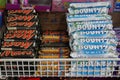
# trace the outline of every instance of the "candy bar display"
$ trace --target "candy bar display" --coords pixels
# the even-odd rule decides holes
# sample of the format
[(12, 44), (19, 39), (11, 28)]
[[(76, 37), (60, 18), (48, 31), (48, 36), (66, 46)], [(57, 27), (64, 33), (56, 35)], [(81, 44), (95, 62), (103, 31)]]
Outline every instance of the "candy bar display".
[[(109, 12), (101, 13), (96, 13), (96, 11), (92, 13), (89, 12), (89, 11), (85, 14), (81, 12), (80, 13), (76, 13), (72, 14), (71, 12), (75, 12), (73, 11), (72, 11), (67, 14), (68, 31), (71, 38), (70, 41), (70, 45), (71, 49), (73, 52), (71, 54), (72, 57), (95, 57), (99, 55), (99, 57), (116, 57), (118, 56), (116, 52), (117, 40), (117, 38), (115, 34), (115, 31), (113, 31), (113, 27), (110, 14), (109, 16), (108, 13)], [(90, 11), (94, 9), (92, 8), (98, 8), (96, 7), (102, 8), (110, 6), (110, 3), (108, 2), (98, 2), (94, 3), (70, 3), (70, 8), (79, 9), (76, 11), (79, 11), (84, 8), (86, 9), (90, 8)], [(103, 42), (105, 43), (102, 43), (101, 39), (105, 40)], [(109, 41), (105, 42), (107, 38), (108, 40)], [(93, 40), (89, 41), (89, 40), (93, 38)], [(112, 43), (111, 41), (112, 39)], [(97, 5), (98, 4), (100, 5)], [(110, 29), (107, 29), (108, 28)]]
[[(118, 52), (117, 54), (116, 48), (118, 44), (118, 39), (117, 39), (115, 31), (114, 32), (111, 18), (112, 19), (110, 15), (108, 15), (108, 11), (110, 4), (110, 2), (96, 2), (92, 3), (70, 3), (69, 5), (68, 12), (66, 15), (68, 27), (68, 31), (70, 38), (69, 44), (72, 51), (71, 52), (70, 56), (73, 58), (117, 58), (118, 56)], [(71, 62), (72, 67), (70, 69), (70, 73), (66, 74), (67, 75), (75, 75), (81, 76), (92, 75), (105, 75), (105, 74), (109, 76), (113, 74), (112, 71), (113, 70), (114, 72), (115, 68), (114, 67), (110, 67), (104, 66), (107, 64), (103, 64), (102, 68), (101, 65), (95, 66), (91, 66), (95, 64), (92, 60), (89, 64), (92, 64), (84, 67), (81, 64), (85, 63), (86, 64), (88, 63), (86, 62), (74, 62), (74, 60), (72, 64)], [(111, 71), (106, 73), (103, 73), (99, 71), (95, 72), (91, 70), (107, 70), (107, 69)], [(100, 61), (95, 61), (97, 62), (96, 64), (100, 64), (100, 63)], [(101, 63), (105, 63), (108, 61), (103, 61)], [(108, 63), (112, 63), (110, 60)], [(79, 71), (74, 71), (77, 69)], [(90, 70), (89, 72), (86, 70)], [(83, 70), (85, 71), (80, 71)], [(116, 64), (115, 62), (114, 64)]]
[[(4, 39), (1, 45), (1, 50), (0, 57), (3, 58), (32, 58), (36, 57), (36, 49), (37, 45), (36, 42), (38, 35), (38, 31), (36, 30), (38, 25), (38, 20), (37, 16), (35, 12), (35, 10), (8, 10), (7, 19), (6, 17), (6, 22), (7, 30), (5, 34), (4, 32), (4, 37), (3, 37)], [(32, 27), (34, 28), (29, 28)]]
[[(45, 15), (47, 16), (43, 16), (42, 17), (42, 14), (39, 14), (40, 16), (39, 15), (40, 19), (41, 27), (44, 28), (45, 29), (41, 29), (41, 33), (40, 33), (41, 35), (39, 39), (41, 43), (40, 46), (39, 50), (38, 51), (38, 58), (41, 59), (50, 59), (69, 58), (70, 52), (70, 50), (68, 46), (69, 42), (69, 38), (68, 33), (64, 30), (60, 30), (58, 29), (54, 30), (54, 27), (58, 28), (60, 26), (64, 26), (62, 25), (63, 23), (63, 22), (61, 23), (62, 18), (63, 20), (63, 15), (57, 15), (60, 13), (51, 13), (51, 16), (50, 13), (46, 13), (44, 14), (43, 15)], [(65, 64), (64, 62), (60, 61), (59, 62), (57, 61), (53, 62), (49, 61), (47, 61), (47, 64), (44, 60), (43, 62), (38, 63), (38, 65), (42, 65), (43, 66), (38, 66), (37, 68), (36, 75), (57, 75), (55, 76), (59, 75), (62, 76), (60, 75), (65, 75), (65, 71), (61, 71), (63, 70), (67, 70), (70, 68), (66, 65), (67, 66), (61, 66)], [(41, 25), (44, 24), (48, 24), (47, 26), (47, 29), (43, 27), (46, 27), (45, 25)], [(53, 31), (51, 28), (49, 31), (49, 27), (51, 27), (52, 28), (53, 26)], [(67, 62), (65, 63), (69, 65), (69, 63)], [(49, 72), (45, 71), (48, 70), (49, 70)], [(55, 70), (53, 73), (52, 70)], [(47, 18), (47, 22), (46, 20)]]

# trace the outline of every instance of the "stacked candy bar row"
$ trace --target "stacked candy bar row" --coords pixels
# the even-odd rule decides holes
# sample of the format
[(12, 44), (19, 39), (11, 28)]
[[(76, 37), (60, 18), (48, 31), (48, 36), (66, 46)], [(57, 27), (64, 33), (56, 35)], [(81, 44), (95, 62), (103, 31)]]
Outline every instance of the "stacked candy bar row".
[(6, 22), (7, 30), (5, 34), (4, 35), (4, 39), (2, 43), (1, 50), (1, 52), (0, 57), (3, 58), (31, 58), (35, 57), (36, 53), (35, 51), (36, 45), (37, 33), (38, 19), (35, 11), (33, 10), (9, 10), (7, 13), (7, 17)]

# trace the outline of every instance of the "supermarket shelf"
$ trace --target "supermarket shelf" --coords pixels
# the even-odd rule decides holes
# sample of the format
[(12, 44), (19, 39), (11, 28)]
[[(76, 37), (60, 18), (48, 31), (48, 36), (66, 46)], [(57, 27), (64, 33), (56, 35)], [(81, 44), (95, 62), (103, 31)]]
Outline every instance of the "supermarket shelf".
[(84, 59), (0, 59), (0, 77), (120, 77), (120, 59), (112, 58), (107, 58), (101, 59), (103, 58), (95, 59), (88, 58)]

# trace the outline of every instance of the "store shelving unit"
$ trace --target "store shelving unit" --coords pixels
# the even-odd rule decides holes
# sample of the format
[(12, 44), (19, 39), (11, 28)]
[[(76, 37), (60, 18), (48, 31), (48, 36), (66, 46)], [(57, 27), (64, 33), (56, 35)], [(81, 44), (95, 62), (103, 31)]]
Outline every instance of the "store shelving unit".
[[(103, 58), (98, 59), (94, 59), (88, 58), (89, 59), (85, 58), (87, 59), (0, 59), (0, 64), (1, 62), (0, 69), (0, 77), (120, 77), (120, 67), (119, 62), (120, 64), (120, 59), (111, 58), (101, 59)], [(94, 67), (99, 66), (100, 68), (100, 69), (97, 70), (97, 69), (92, 70), (92, 72), (89, 68), (86, 70), (84, 70), (85, 65), (86, 66), (92, 66)], [(73, 62), (76, 63), (77, 66), (82, 66), (81, 69), (81, 70), (77, 68), (73, 70), (69, 68), (75, 65), (72, 65)], [(84, 72), (82, 73), (86, 72), (89, 73), (87, 72), (91, 72), (94, 74), (88, 75), (89, 74), (80, 75), (79, 72)], [(105, 70), (101, 67), (106, 66)], [(73, 75), (74, 72), (77, 72), (76, 75)], [(98, 71), (100, 74), (95, 75)], [(39, 66), (39, 70), (37, 70), (38, 68)], [(99, 60), (99, 64), (98, 62)], [(94, 63), (91, 63), (92, 62)], [(78, 64), (79, 63), (81, 64)]]

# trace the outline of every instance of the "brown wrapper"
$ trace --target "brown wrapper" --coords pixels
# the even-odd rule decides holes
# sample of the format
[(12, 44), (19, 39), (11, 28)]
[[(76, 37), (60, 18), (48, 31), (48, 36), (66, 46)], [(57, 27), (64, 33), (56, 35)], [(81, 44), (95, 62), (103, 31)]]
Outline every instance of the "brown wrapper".
[(47, 55), (49, 56), (45, 55), (40, 55), (39, 58), (48, 59), (46, 58), (50, 59), (54, 58), (52, 59), (57, 58), (69, 58), (69, 55), (63, 55), (65, 56), (61, 55)]
[(42, 39), (42, 43), (60, 43), (60, 42), (64, 43), (68, 43), (69, 41), (69, 37), (66, 35), (61, 35), (63, 36), (59, 35), (43, 35), (41, 39)]
[(49, 30), (47, 31), (43, 31), (42, 34), (45, 35), (67, 35), (66, 31), (52, 31), (54, 30), (50, 31)]
[(39, 53), (50, 54), (48, 53), (57, 54), (70, 53), (70, 49), (67, 47), (61, 47), (57, 48), (53, 47), (42, 47), (40, 51), (39, 52)]

